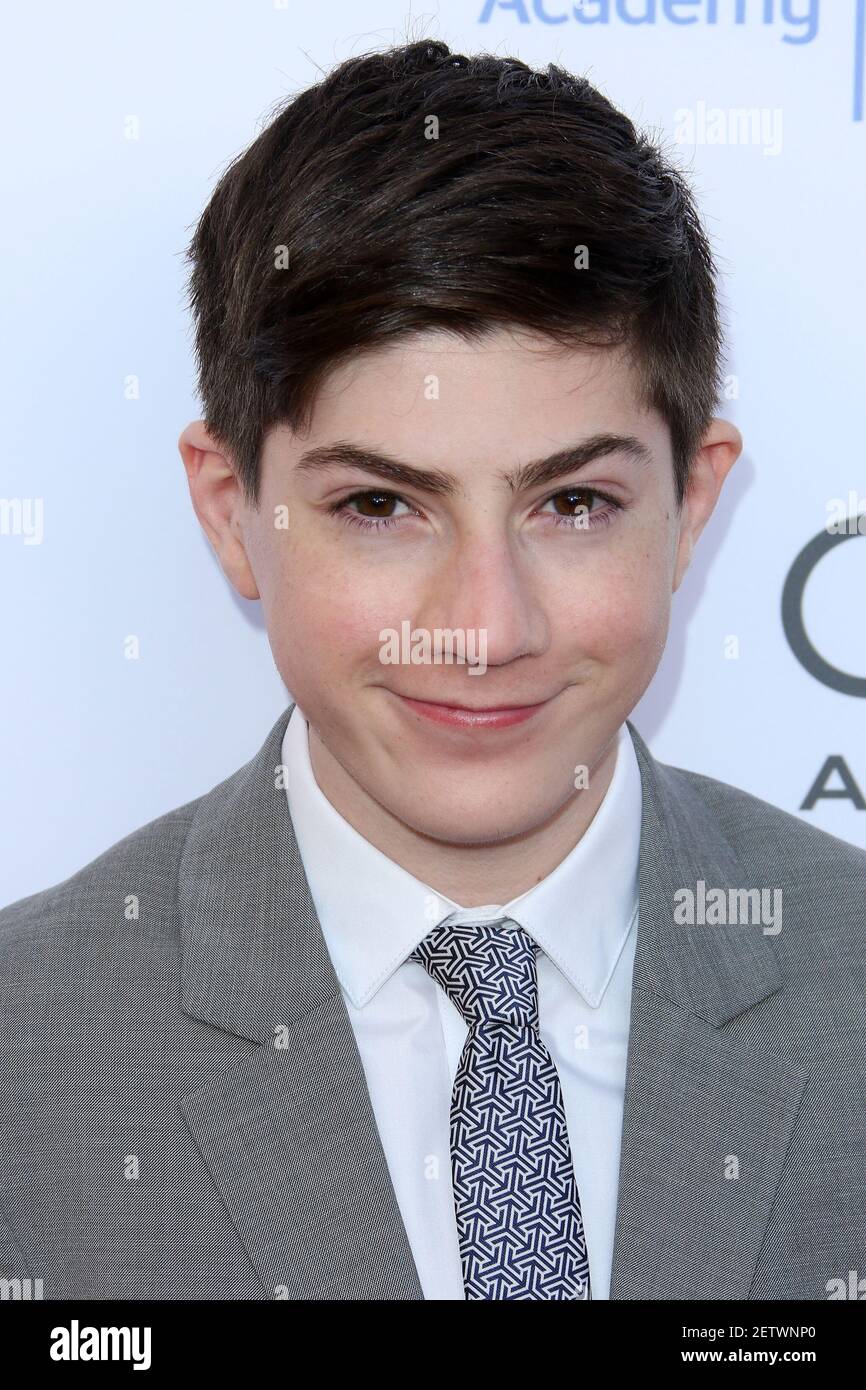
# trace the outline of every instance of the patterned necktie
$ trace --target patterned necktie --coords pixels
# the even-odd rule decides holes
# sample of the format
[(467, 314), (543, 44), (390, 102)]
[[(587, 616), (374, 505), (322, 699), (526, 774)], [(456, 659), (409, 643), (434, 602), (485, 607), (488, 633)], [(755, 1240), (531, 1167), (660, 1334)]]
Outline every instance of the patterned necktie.
[(535, 941), (516, 923), (506, 918), (494, 923), (442, 923), (430, 932), (408, 959), (419, 962), (450, 997), (469, 1027), (453, 1087), (450, 1118), (452, 1176), (466, 1299), (576, 1300), (590, 1298), (589, 1271), (580, 1203), (573, 1168), (559, 1079), (552, 1058), (539, 1033)]

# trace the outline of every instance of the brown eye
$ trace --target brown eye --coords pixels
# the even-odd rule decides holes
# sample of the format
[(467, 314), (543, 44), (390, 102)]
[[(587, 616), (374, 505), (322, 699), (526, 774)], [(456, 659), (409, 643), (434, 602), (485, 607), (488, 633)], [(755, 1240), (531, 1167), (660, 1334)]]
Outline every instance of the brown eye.
[(394, 495), (386, 492), (366, 491), (368, 492), (359, 493), (346, 501), (357, 504), (360, 514), (372, 517), (387, 517), (392, 515), (393, 506), (398, 500)]
[(571, 489), (556, 495), (551, 499), (560, 515), (578, 515), (592, 510), (592, 501), (596, 494), (590, 489)]

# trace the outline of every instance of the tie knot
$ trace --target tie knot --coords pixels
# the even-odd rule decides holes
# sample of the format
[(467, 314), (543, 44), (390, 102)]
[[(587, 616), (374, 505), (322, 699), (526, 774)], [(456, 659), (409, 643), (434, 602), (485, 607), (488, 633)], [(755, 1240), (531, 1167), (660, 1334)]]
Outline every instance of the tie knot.
[(422, 964), (431, 976), (446, 992), (469, 1026), (493, 1022), (519, 1026), (538, 1027), (538, 1004), (536, 962), (537, 943), (514, 921), (504, 918), (494, 922), (466, 923), (441, 923), (425, 937), (409, 958)]

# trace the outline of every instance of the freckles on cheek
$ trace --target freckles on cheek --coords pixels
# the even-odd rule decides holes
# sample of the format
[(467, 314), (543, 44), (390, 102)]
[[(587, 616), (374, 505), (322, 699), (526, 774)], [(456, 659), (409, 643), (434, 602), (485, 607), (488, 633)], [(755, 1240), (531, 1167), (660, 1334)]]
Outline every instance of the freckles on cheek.
[(588, 650), (611, 659), (636, 658), (640, 650), (655, 650), (664, 640), (668, 621), (670, 594), (654, 571), (642, 569), (640, 573), (618, 574), (616, 579), (592, 591), (573, 617), (572, 625), (577, 641), (583, 643)]
[(337, 664), (342, 660), (364, 661), (368, 658), (378, 663), (378, 655), (381, 646), (380, 633), (384, 628), (399, 627), (400, 618), (410, 616), (409, 611), (396, 613), (400, 606), (393, 598), (376, 592), (370, 593), (356, 583), (322, 582), (318, 579), (314, 584), (298, 583), (298, 603), (291, 606), (296, 641), (303, 641)]
[(281, 623), (289, 630), (291, 643), (319, 652), (322, 660), (362, 659), (366, 651), (378, 657), (380, 631), (412, 616), (412, 606), (404, 600), (397, 574), (367, 557), (359, 558), (314, 526), (285, 534), (277, 568), (277, 590), (273, 595), (275, 606), (285, 611)]
[(670, 590), (656, 575), (648, 576), (644, 584), (629, 593), (628, 601), (623, 605), (620, 635), (625, 649), (629, 648), (636, 654), (641, 650), (658, 654), (663, 646), (668, 627), (670, 607)]

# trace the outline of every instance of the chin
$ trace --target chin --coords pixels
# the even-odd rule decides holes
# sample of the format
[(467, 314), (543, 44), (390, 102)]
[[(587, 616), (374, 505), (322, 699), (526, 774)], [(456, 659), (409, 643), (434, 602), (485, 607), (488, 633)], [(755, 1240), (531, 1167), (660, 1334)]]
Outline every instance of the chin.
[(439, 805), (421, 797), (410, 805), (392, 806), (392, 813), (418, 833), (438, 842), (469, 846), (495, 843), (526, 834), (544, 821), (556, 808), (538, 808), (536, 815), (524, 802), (513, 808), (496, 795), (485, 796), (483, 804), (477, 807), (461, 803), (459, 811), (446, 801)]

